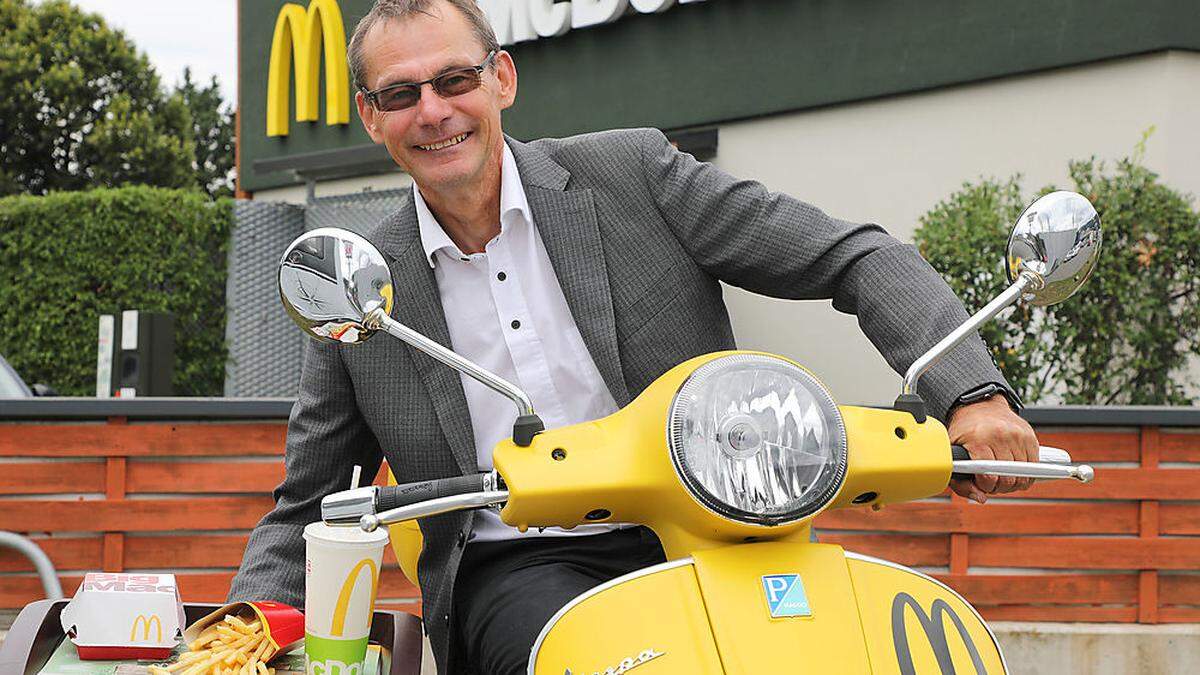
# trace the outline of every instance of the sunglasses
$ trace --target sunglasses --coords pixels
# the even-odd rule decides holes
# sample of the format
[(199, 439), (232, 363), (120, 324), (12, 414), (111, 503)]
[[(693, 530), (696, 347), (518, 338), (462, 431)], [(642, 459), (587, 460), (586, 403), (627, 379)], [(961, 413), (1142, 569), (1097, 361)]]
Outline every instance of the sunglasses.
[(497, 52), (492, 50), (481, 64), (448, 71), (430, 79), (418, 82), (392, 84), (372, 91), (360, 88), (364, 96), (378, 112), (393, 112), (407, 109), (416, 105), (420, 99), (423, 85), (430, 84), (440, 97), (447, 98), (465, 94), (478, 88), (481, 84), (481, 73), (493, 64)]

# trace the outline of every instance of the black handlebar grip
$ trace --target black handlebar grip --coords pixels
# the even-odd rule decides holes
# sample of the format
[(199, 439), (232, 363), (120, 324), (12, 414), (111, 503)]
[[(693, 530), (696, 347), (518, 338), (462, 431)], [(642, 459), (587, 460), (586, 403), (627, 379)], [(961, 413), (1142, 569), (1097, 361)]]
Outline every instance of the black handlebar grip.
[(376, 513), (437, 498), (484, 491), (485, 478), (489, 474), (482, 473), (474, 475), (463, 476), (382, 487), (378, 491), (376, 498)]
[[(956, 461), (963, 460), (967, 460), (971, 459), (969, 453), (965, 447), (960, 445), (951, 445), (952, 455), (952, 460)], [(973, 478), (973, 474), (953, 473), (951, 477), (952, 480), (967, 480)]]

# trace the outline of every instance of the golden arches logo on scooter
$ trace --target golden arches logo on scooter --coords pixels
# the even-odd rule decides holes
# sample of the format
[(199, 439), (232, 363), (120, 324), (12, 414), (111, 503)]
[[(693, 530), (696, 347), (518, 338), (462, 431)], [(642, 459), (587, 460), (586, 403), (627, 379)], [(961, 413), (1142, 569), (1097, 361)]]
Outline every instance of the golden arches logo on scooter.
[[(155, 642), (162, 643), (162, 623), (160, 617), (155, 614), (148, 616), (139, 613), (135, 618), (131, 625), (130, 642), (146, 642), (150, 640), (150, 633), (153, 626), (155, 632)], [(142, 638), (137, 638), (138, 628), (141, 627)]]
[(354, 565), (342, 585), (334, 609), (330, 632), (333, 637), (341, 637), (345, 629), (346, 616), (349, 610), (349, 605), (361, 574), (364, 569), (368, 571), (370, 587), (370, 610), (367, 614), (368, 617), (373, 615), (378, 586), (379, 571), (374, 559), (364, 558)]
[(319, 88), (321, 55), (325, 60), (326, 125), (341, 125), (349, 123), (349, 71), (344, 23), (336, 0), (311, 0), (306, 10), (302, 5), (287, 3), (282, 6), (276, 20), (269, 59), (266, 116), (267, 137), (287, 136), (289, 132), (289, 88), (292, 62), (296, 63), (295, 82), (296, 121), (314, 121), (319, 119)]
[(940, 598), (934, 600), (927, 615), (918, 601), (909, 594), (902, 591), (896, 595), (893, 601), (891, 615), (894, 646), (900, 671), (904, 675), (917, 675), (905, 622), (906, 609), (910, 609), (920, 624), (932, 650), (942, 675), (953, 675), (957, 672), (946, 634), (945, 618), (949, 616), (965, 646), (977, 675), (986, 675), (987, 671), (980, 654), (970, 635), (966, 625), (950, 605)]

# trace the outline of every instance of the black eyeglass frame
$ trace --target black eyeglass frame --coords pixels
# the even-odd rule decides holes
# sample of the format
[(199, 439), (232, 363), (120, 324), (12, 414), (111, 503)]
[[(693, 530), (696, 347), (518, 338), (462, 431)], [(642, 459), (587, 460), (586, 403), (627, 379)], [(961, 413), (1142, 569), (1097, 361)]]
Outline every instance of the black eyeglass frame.
[[(414, 87), (418, 93), (417, 101), (418, 103), (425, 84), (431, 84), (438, 95), (444, 97), (435, 82), (443, 78), (467, 71), (474, 71), (475, 75), (480, 75), (494, 64), (495, 59), (499, 52), (492, 49), (480, 64), (456, 68), (442, 73), (426, 80), (418, 82), (406, 82), (390, 84), (375, 90), (368, 90), (360, 85), (359, 90), (376, 111), (380, 113), (397, 112), (415, 107), (416, 103), (408, 107), (395, 110), (381, 110), (379, 106), (379, 94), (392, 90), (407, 87)], [(478, 85), (469, 91), (476, 89)]]

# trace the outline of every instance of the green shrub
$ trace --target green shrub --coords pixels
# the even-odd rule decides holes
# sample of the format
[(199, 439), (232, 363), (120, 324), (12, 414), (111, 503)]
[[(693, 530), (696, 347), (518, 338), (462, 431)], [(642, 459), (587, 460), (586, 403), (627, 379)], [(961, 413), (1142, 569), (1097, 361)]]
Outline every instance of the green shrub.
[[(1188, 355), (1200, 355), (1200, 219), (1186, 196), (1159, 182), (1158, 175), (1141, 165), (1145, 141), (1131, 157), (1118, 161), (1113, 170), (1094, 159), (1069, 163), (1072, 188), (1090, 199), (1102, 218), (1102, 252), (1093, 276), (1072, 299), (1051, 308), (1030, 308), (1023, 304), (980, 330), (1002, 371), (1028, 404), (1046, 400), (1048, 394), (1057, 393), (1069, 404), (1161, 404), (1184, 405), (1193, 403), (1186, 390)], [(915, 238), (922, 253), (940, 272), (973, 313), (1008, 285), (1002, 260), (1011, 225), (1033, 197), (1022, 197), (1016, 177), (1006, 181), (984, 180), (963, 187), (922, 217)]]
[(94, 395), (98, 316), (128, 309), (172, 312), (176, 319), (176, 366), (173, 382), (176, 396), (221, 396), (226, 352), (224, 343), (226, 252), (232, 221), (232, 201), (210, 201), (202, 192), (141, 187), (0, 198), (0, 350), (27, 382), (49, 383), (62, 395)]

